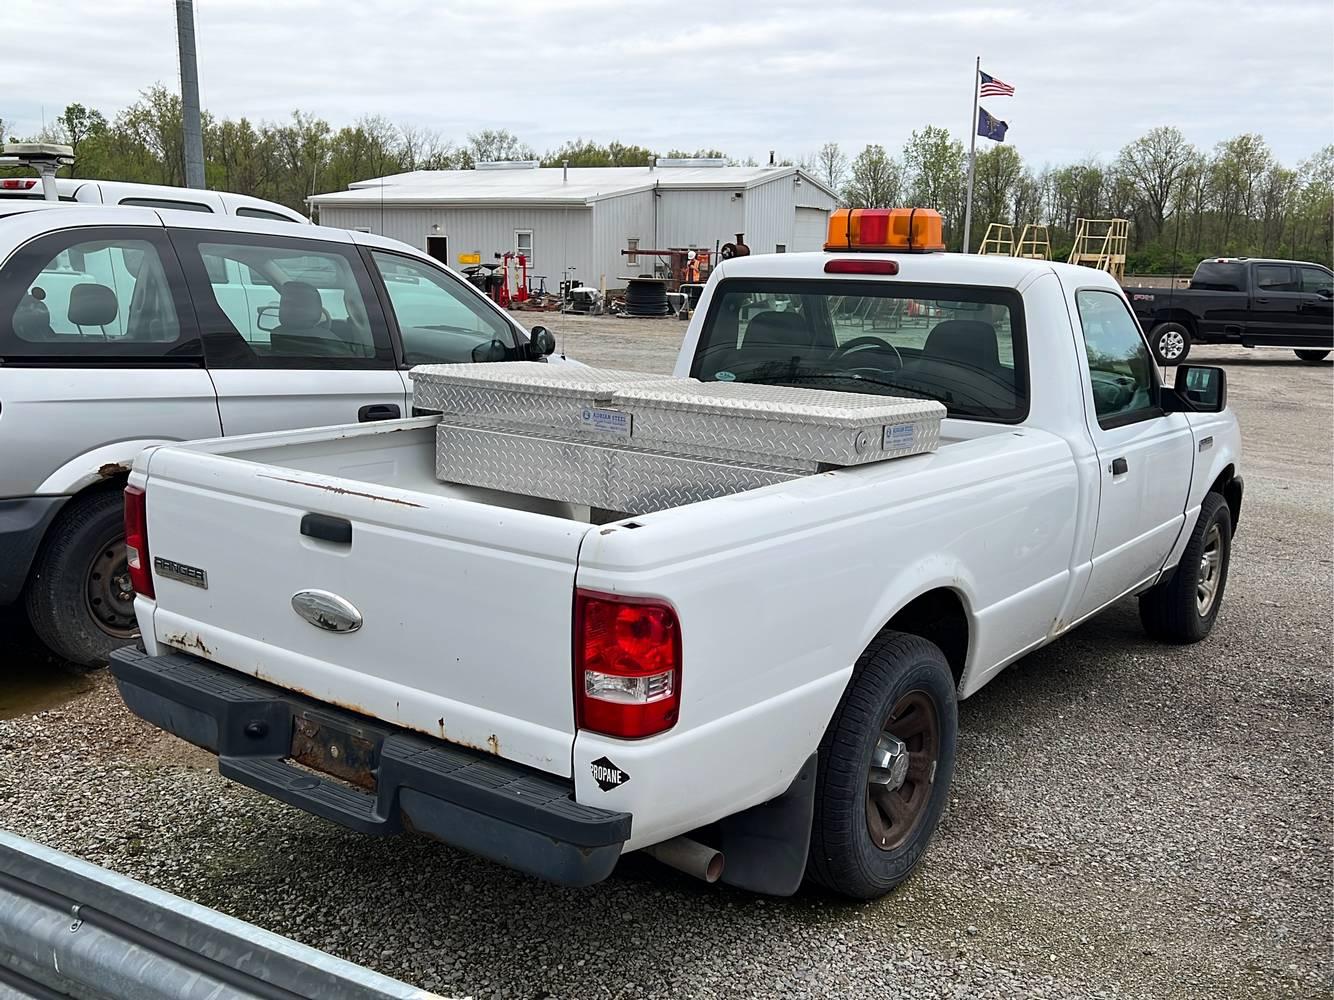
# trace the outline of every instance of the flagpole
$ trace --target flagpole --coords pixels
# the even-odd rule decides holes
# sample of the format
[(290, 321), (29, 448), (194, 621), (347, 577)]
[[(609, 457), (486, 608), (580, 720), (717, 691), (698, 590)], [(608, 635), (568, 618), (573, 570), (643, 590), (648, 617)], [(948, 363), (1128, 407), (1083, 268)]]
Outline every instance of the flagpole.
[(974, 180), (975, 150), (978, 127), (978, 115), (980, 68), (980, 55), (976, 58), (974, 80), (974, 99), (970, 129), (971, 133), (967, 182), (966, 204), (962, 252), (966, 254), (970, 252), (970, 241), (971, 221)]

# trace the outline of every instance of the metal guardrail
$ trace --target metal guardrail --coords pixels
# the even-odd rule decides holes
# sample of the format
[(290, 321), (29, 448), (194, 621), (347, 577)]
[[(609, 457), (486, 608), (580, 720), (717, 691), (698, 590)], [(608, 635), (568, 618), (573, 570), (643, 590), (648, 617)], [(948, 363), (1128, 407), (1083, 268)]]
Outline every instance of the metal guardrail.
[(250, 1000), (441, 1000), (434, 995), (21, 837), (0, 831), (0, 999), (67, 1000)]

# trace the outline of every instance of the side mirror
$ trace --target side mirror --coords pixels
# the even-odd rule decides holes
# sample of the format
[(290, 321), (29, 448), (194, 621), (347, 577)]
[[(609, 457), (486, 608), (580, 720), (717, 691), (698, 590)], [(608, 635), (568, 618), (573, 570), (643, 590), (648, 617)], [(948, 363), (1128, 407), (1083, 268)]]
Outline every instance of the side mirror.
[(1182, 405), (1166, 408), (1194, 412), (1218, 413), (1227, 406), (1227, 383), (1225, 370), (1218, 367), (1183, 365), (1176, 368), (1174, 393)]
[(530, 356), (537, 358), (545, 357), (551, 355), (556, 350), (556, 340), (554, 334), (544, 326), (534, 326), (530, 332), (530, 338), (528, 348)]
[(1317, 288), (1317, 294), (1321, 297), (1327, 299), (1334, 298), (1334, 289), (1326, 287)]

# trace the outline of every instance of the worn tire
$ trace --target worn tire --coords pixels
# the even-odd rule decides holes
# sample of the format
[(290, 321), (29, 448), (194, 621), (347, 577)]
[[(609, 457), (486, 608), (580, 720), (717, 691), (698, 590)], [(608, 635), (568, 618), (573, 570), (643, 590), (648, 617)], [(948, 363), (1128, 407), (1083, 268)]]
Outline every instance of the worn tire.
[(1331, 352), (1327, 350), (1299, 349), (1294, 352), (1302, 362), (1310, 364), (1318, 364), (1324, 361)]
[(124, 543), (123, 498), (119, 490), (101, 490), (90, 495), (72, 499), (52, 525), (27, 583), (25, 600), (29, 621), (36, 634), (52, 652), (70, 661), (87, 666), (105, 666), (109, 652), (133, 641), (133, 630), (128, 634), (113, 634), (101, 626), (89, 607), (88, 586), (93, 562), (99, 553)]
[[(871, 899), (887, 893), (908, 877), (924, 853), (947, 800), (955, 761), (957, 734), (957, 709), (953, 676), (946, 658), (936, 645), (915, 635), (887, 631), (880, 636), (859, 658), (852, 680), (830, 722), (819, 747), (812, 834), (807, 865), (808, 879), (829, 890), (852, 898)], [(915, 691), (925, 692), (938, 714), (939, 750), (932, 786), (919, 822), (908, 841), (895, 850), (883, 850), (873, 842), (867, 824), (869, 768), (883, 722), (905, 694)]]
[(1173, 322), (1166, 322), (1153, 327), (1149, 335), (1149, 342), (1156, 361), (1161, 365), (1176, 365), (1185, 361), (1191, 348), (1191, 336), (1189, 330), (1183, 325)]
[[(1204, 639), (1211, 631), (1222, 604), (1229, 567), (1232, 536), (1231, 511), (1222, 495), (1211, 491), (1204, 499), (1197, 522), (1176, 569), (1167, 579), (1140, 595), (1139, 608), (1142, 624), (1150, 636), (1167, 642), (1192, 643)], [(1206, 613), (1201, 614), (1197, 601), (1197, 591), (1204, 568), (1202, 562), (1208, 536), (1214, 524), (1218, 526), (1221, 552), (1215, 593)]]

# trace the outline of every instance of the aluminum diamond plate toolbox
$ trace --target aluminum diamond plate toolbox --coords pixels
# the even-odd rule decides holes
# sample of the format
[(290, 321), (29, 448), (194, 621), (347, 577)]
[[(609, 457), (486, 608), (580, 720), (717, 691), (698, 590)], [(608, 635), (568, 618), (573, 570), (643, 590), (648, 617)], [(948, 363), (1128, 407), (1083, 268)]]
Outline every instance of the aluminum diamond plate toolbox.
[(501, 428), (443, 422), (437, 426), (436, 471), (441, 480), (596, 507), (628, 514), (643, 514), (767, 486), (800, 477), (795, 471), (715, 461), (707, 458), (659, 453), (630, 446), (619, 440), (596, 438), (577, 432), (529, 433)]
[(934, 451), (938, 445), (940, 426), (946, 408), (936, 401), (775, 385), (680, 380), (627, 386), (614, 393), (613, 405), (633, 415), (632, 439), (638, 447), (691, 452), (697, 449), (749, 453), (766, 465), (803, 461), (845, 466)]
[(610, 407), (615, 391), (633, 385), (672, 382), (668, 376), (636, 372), (534, 362), (506, 362), (417, 366), (408, 373), (413, 382), (413, 406), (418, 409), (457, 415), (490, 425), (565, 428), (625, 437), (631, 434), (631, 420)]

